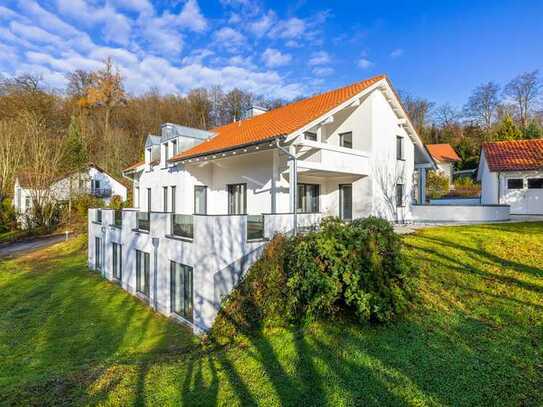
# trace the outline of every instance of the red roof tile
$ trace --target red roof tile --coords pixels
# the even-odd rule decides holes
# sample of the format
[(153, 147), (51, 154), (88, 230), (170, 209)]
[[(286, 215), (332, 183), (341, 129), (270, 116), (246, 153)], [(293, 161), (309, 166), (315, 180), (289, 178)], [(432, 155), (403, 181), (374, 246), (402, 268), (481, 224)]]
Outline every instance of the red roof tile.
[(249, 119), (232, 123), (212, 130), (217, 135), (191, 148), (172, 157), (171, 161), (177, 161), (192, 157), (226, 150), (232, 148), (272, 139), (289, 134), (299, 129), (333, 109), (379, 81), (386, 78), (383, 74), (372, 78), (286, 105)]
[(543, 169), (543, 139), (536, 139), (532, 140), (504, 141), (500, 142), (484, 143), (483, 148), (484, 152), (490, 171), (494, 172), (503, 171), (515, 171)]
[(427, 144), (426, 147), (428, 151), (433, 158), (438, 161), (457, 161), (461, 160), (460, 158), (450, 144)]

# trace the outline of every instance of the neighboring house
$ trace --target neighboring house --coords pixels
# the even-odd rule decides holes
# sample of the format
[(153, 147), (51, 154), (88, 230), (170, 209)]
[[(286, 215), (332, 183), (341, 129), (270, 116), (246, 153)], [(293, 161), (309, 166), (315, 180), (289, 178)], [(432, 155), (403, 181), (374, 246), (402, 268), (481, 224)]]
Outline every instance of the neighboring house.
[(189, 324), (199, 333), (209, 329), (223, 299), (239, 281), (244, 272), (258, 258), (266, 242), (279, 232), (289, 233), (318, 225), (323, 216), (337, 216), (347, 221), (372, 215), (398, 222), (411, 221), (414, 201), (425, 202), (425, 170), (435, 168), (433, 161), (421, 142), (388, 79), (380, 76), (312, 97), (267, 112), (253, 108), (244, 119), (207, 132), (172, 124), (163, 124), (160, 136), (149, 136), (145, 145), (145, 160), (126, 168), (123, 174), (134, 181), (134, 208), (121, 211), (91, 210), (89, 214), (89, 267), (102, 272), (107, 278), (119, 281), (122, 287), (140, 297), (158, 311)]
[(443, 175), (447, 177), (451, 186), (453, 182), (454, 163), (461, 160), (453, 148), (450, 144), (429, 144), (425, 146), (437, 165), (438, 172)]
[[(127, 188), (120, 182), (108, 174), (99, 167), (91, 163), (86, 170), (81, 172), (69, 174), (58, 179), (51, 184), (48, 195), (52, 199), (59, 202), (68, 201), (69, 197), (84, 194), (89, 194), (104, 199), (105, 203), (109, 203), (113, 195), (119, 195), (123, 201), (127, 201)], [(14, 190), (14, 204), (15, 208), (18, 213), (27, 213), (31, 208), (33, 199), (38, 195), (38, 191), (33, 191), (31, 186), (32, 182), (31, 177), (24, 173), (16, 176)]]
[(486, 204), (506, 204), (511, 206), (511, 214), (524, 215), (543, 215), (543, 139), (508, 141), (483, 143), (478, 173), (478, 178), (481, 182), (481, 203)]

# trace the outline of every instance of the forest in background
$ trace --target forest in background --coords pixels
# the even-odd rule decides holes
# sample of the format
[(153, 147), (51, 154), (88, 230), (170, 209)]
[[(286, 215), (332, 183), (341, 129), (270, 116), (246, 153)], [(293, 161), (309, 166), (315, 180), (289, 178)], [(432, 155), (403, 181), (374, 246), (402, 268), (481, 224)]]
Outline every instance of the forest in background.
[[(113, 175), (119, 177), (123, 168), (142, 158), (144, 141), (148, 134), (158, 134), (161, 123), (170, 122), (202, 129), (211, 129), (240, 118), (245, 110), (253, 105), (274, 108), (293, 101), (273, 100), (238, 89), (225, 91), (218, 86), (194, 89), (184, 95), (161, 95), (155, 88), (142, 95), (130, 95), (125, 90), (122, 77), (110, 60), (106, 60), (102, 69), (92, 72), (78, 70), (69, 74), (67, 88), (62, 90), (48, 88), (39, 76), (28, 74), (0, 78), (0, 201), (13, 194), (13, 184), (16, 174), (25, 173), (33, 188), (44, 188), (52, 179), (83, 167), (91, 161)], [(427, 99), (400, 92), (403, 103), (413, 123), (425, 143), (450, 143), (462, 158), (457, 169), (476, 168), (482, 142), (488, 141), (542, 137), (543, 118), (541, 101), (542, 83), (538, 71), (521, 73), (506, 84), (485, 83), (475, 88), (463, 107), (456, 108), (449, 104), (438, 105)]]

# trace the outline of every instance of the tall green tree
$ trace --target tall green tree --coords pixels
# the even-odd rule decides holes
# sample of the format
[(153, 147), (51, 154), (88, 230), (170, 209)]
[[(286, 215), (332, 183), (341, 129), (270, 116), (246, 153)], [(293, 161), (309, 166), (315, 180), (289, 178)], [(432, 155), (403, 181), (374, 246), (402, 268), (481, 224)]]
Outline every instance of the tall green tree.
[(515, 140), (522, 139), (523, 135), (521, 130), (515, 123), (510, 115), (506, 115), (499, 124), (496, 129), (494, 133), (494, 140), (498, 141), (502, 141)]
[(72, 115), (68, 130), (68, 134), (65, 140), (65, 156), (63, 161), (67, 171), (82, 171), (88, 163), (88, 158), (87, 147), (81, 133), (79, 121), (76, 117)]
[(533, 139), (542, 138), (543, 136), (543, 130), (539, 124), (535, 120), (531, 120), (528, 125), (524, 130), (524, 138), (527, 139)]

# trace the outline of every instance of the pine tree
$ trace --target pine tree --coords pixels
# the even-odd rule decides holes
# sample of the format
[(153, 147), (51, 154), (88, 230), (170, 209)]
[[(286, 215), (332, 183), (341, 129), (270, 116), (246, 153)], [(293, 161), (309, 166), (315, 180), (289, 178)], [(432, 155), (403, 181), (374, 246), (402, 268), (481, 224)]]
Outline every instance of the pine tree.
[(499, 124), (496, 129), (494, 133), (494, 140), (498, 141), (502, 141), (515, 140), (522, 139), (523, 135), (520, 129), (514, 122), (510, 115), (506, 115)]
[(88, 157), (86, 145), (81, 134), (78, 118), (72, 115), (68, 131), (68, 135), (65, 142), (65, 159), (64, 161), (68, 171), (82, 171), (88, 163)]

